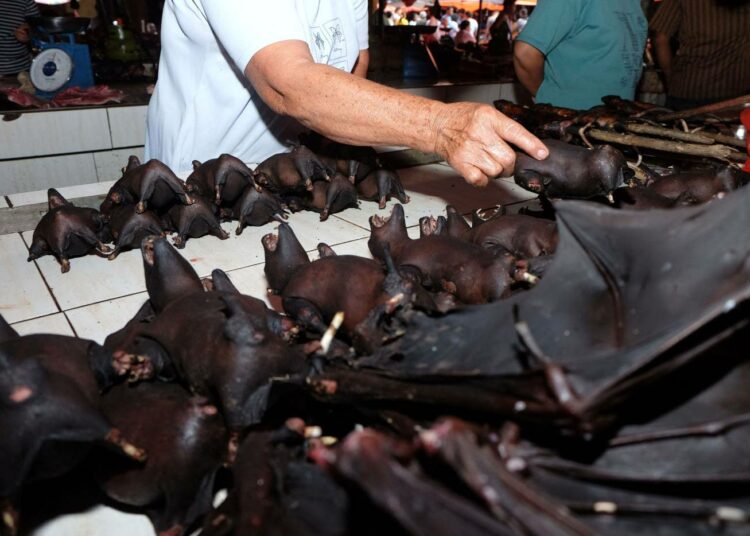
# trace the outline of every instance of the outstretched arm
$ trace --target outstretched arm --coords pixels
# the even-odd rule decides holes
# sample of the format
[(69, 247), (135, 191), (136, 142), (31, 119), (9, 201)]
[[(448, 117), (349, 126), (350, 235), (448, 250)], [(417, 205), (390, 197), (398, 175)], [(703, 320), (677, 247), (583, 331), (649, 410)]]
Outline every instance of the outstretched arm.
[(294, 117), (308, 127), (337, 141), (358, 145), (402, 145), (440, 154), (469, 182), (476, 185), (485, 185), (489, 178), (512, 173), (515, 161), (515, 153), (508, 144), (514, 145), (536, 158), (545, 158), (549, 152), (543, 144), (520, 125), (487, 105), (475, 103), (457, 103), (447, 104), (407, 94), (366, 80), (326, 65), (315, 63), (304, 41), (288, 40), (272, 44), (255, 53), (245, 69), (246, 75), (263, 100), (277, 113)]

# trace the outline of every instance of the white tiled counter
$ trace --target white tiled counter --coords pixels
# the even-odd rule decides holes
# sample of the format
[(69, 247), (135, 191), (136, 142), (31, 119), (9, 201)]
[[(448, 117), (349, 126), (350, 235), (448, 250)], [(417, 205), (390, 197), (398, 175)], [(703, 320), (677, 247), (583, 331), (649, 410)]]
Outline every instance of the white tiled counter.
[(24, 112), (16, 119), (0, 122), (0, 196), (43, 189), (113, 180), (117, 178), (129, 155), (134, 154), (142, 158), (145, 139), (145, 121), (147, 105), (84, 109)]

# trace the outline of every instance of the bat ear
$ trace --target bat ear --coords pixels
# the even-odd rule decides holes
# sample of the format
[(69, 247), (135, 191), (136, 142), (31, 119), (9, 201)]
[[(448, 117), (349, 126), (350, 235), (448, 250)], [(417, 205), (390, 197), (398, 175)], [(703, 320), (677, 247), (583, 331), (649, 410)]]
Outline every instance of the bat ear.
[(51, 187), (48, 191), (48, 204), (49, 210), (51, 210), (65, 206), (72, 205), (55, 189)]
[(125, 171), (129, 171), (141, 165), (141, 162), (139, 158), (135, 155), (131, 155), (128, 160), (128, 163), (125, 169)]

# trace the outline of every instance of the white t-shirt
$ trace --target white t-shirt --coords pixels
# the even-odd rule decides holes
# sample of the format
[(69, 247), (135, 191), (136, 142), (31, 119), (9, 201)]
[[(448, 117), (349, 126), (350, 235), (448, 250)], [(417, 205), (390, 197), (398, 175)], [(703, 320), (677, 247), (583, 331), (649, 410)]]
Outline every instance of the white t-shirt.
[(285, 150), (289, 141), (296, 141), (301, 125), (293, 119), (279, 116), (263, 103), (242, 72), (256, 52), (271, 44), (286, 40), (301, 40), (306, 42), (315, 61), (348, 71), (353, 69), (360, 51), (368, 48), (368, 0), (277, 0), (261, 3), (254, 0), (166, 0), (162, 22), (162, 48), (158, 81), (148, 108), (146, 158), (158, 158), (178, 173), (190, 172), (193, 160), (204, 161), (228, 152), (246, 162), (256, 163)]

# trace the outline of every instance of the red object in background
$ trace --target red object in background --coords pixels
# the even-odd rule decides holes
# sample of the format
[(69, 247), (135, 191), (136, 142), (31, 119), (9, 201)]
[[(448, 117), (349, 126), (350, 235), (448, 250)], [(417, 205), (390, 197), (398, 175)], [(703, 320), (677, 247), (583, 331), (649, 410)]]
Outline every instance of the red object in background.
[[(750, 157), (750, 109), (750, 108), (747, 108), (741, 112), (740, 116), (740, 120), (745, 127), (746, 130), (745, 135), (747, 152)], [(750, 172), (750, 158), (746, 162), (743, 170), (746, 172)]]

